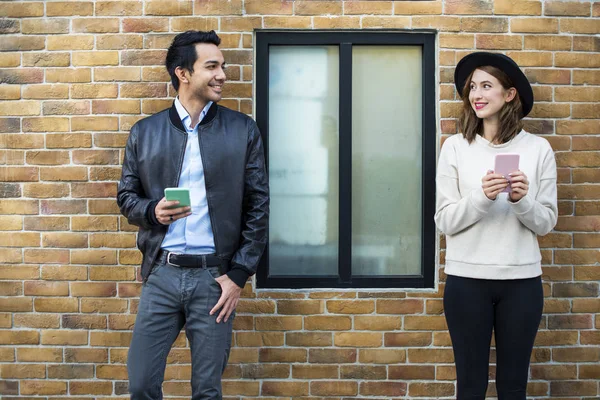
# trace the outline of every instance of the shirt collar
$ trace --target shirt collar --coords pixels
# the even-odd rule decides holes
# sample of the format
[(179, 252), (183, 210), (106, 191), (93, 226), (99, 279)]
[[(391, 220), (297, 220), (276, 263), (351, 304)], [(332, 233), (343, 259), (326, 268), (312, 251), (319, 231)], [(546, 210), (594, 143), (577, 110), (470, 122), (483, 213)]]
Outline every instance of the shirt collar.
[[(194, 130), (197, 126), (193, 127), (189, 126), (191, 119), (190, 115), (187, 111), (183, 106), (177, 96), (174, 101), (175, 107), (182, 122), (186, 130)], [(203, 119), (214, 102), (209, 101), (202, 111), (201, 111), (198, 123), (199, 125)]]

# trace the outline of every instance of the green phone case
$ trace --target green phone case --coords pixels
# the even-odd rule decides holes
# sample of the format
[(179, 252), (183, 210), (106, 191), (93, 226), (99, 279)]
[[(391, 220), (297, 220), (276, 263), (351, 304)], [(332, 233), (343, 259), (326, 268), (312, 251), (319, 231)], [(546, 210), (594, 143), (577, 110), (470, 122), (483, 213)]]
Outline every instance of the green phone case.
[(185, 188), (167, 188), (164, 190), (164, 194), (167, 201), (171, 201), (175, 200), (179, 201), (179, 205), (173, 208), (187, 206), (191, 205), (189, 189)]

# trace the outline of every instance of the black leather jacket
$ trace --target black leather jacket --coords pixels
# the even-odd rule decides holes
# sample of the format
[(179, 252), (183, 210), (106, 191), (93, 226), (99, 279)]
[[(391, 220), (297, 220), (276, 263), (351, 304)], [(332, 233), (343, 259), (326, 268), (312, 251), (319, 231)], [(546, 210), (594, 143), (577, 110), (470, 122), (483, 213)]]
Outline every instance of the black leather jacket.
[[(223, 259), (223, 270), (238, 286), (243, 287), (248, 277), (254, 274), (266, 244), (269, 206), (268, 185), (261, 136), (255, 122), (243, 114), (215, 104), (211, 106), (199, 127), (199, 143), (204, 171), (208, 206), (217, 256)], [(122, 213), (130, 223), (139, 227), (137, 245), (143, 255), (141, 273), (144, 280), (148, 278), (168, 228), (157, 221), (154, 211), (155, 206), (164, 195), (164, 188), (178, 186), (186, 146), (187, 134), (174, 105), (172, 107), (137, 122), (132, 128), (127, 142), (120, 183), (118, 187), (117, 202)]]

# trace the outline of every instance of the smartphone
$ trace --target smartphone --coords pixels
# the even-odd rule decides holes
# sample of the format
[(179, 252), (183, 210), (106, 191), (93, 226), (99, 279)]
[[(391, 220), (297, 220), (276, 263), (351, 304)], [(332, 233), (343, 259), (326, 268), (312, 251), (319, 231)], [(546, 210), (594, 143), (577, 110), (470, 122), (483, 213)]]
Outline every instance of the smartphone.
[(185, 188), (164, 188), (164, 194), (167, 201), (171, 201), (175, 200), (179, 201), (179, 205), (170, 208), (175, 208), (187, 206), (191, 206), (190, 195), (189, 189)]
[[(505, 153), (503, 154), (497, 154), (495, 157), (495, 162), (494, 173), (503, 175), (506, 179), (510, 180), (509, 173), (516, 172), (519, 168), (519, 161), (520, 157), (519, 154), (509, 153)], [(512, 191), (510, 184), (501, 192), (506, 192), (508, 193)]]

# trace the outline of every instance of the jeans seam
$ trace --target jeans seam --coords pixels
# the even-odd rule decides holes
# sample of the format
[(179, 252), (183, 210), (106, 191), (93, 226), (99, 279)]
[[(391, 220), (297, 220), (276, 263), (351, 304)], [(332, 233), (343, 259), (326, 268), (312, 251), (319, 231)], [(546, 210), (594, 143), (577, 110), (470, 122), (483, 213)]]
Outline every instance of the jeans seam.
[[(165, 368), (166, 366), (166, 359), (168, 354), (166, 354), (167, 345), (167, 341), (165, 341), (161, 354), (161, 366), (164, 358), (165, 362)], [(167, 337), (169, 338), (176, 324), (176, 322), (173, 322), (170, 327), (169, 329), (169, 333)], [(160, 382), (161, 378), (158, 375), (155, 379), (155, 384)], [(162, 385), (161, 384), (158, 391), (162, 392)], [(163, 380), (164, 378), (164, 370), (162, 374), (163, 376)], [(172, 348), (172, 343), (171, 346)]]

